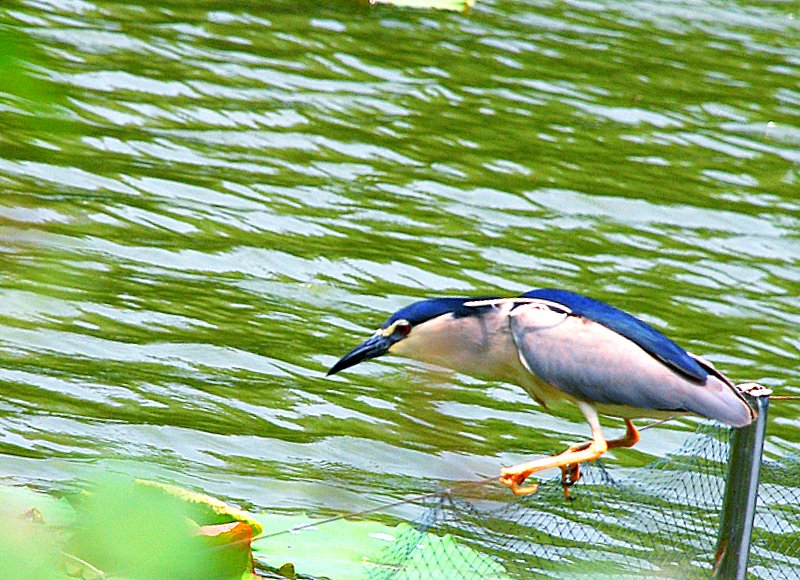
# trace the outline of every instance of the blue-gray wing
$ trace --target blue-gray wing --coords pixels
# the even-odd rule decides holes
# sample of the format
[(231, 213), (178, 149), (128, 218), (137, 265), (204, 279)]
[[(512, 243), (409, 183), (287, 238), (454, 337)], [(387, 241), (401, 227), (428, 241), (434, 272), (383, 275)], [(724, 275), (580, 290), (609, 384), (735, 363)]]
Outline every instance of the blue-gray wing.
[[(608, 406), (602, 412), (632, 417), (653, 415), (647, 411), (691, 412), (735, 426), (748, 425), (754, 416), (751, 409), (728, 380), (708, 366), (704, 369), (696, 359), (692, 359), (706, 377), (701, 381), (659, 357), (653, 355), (631, 339), (599, 322), (540, 302), (518, 304), (510, 313), (510, 329), (522, 362), (534, 376), (577, 400)], [(552, 301), (552, 295), (545, 300)]]
[(704, 381), (708, 375), (708, 371), (683, 349), (663, 334), (637, 318), (615, 307), (579, 294), (563, 290), (553, 289), (539, 289), (525, 293), (521, 297), (541, 299), (565, 305), (573, 314), (601, 324), (630, 340), (647, 352), (687, 376), (698, 381)]

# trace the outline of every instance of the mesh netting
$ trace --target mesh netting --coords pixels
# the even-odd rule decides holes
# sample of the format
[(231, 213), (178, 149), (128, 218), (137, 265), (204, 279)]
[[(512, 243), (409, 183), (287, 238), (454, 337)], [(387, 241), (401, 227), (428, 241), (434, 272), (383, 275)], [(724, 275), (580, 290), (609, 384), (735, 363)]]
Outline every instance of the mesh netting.
[[(481, 578), (583, 577), (600, 578), (640, 577), (707, 578), (711, 575), (725, 484), (731, 429), (704, 423), (677, 452), (643, 467), (609, 472), (600, 461), (584, 466), (582, 479), (573, 489), (574, 502), (565, 501), (559, 478), (543, 482), (537, 493), (505, 503), (468, 502), (444, 494), (429, 507), (415, 528), (404, 534), (379, 556), (367, 575), (370, 580)], [(751, 578), (800, 578), (800, 456), (794, 455), (777, 462), (763, 462), (749, 570)], [(442, 537), (453, 536), (458, 542), (429, 542), (430, 534)]]

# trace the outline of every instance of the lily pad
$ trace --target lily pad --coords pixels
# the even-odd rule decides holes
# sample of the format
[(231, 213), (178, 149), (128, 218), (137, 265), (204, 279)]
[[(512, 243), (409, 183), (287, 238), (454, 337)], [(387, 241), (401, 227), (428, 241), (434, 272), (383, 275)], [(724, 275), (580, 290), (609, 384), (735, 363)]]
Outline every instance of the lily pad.
[(172, 486), (148, 481), (121, 478), (108, 480), (89, 492), (77, 494), (74, 504), (21, 486), (0, 486), (0, 577), (4, 580), (28, 580), (32, 578), (100, 580), (111, 576), (122, 579), (200, 578), (226, 580), (254, 577), (250, 542), (254, 534), (263, 531), (261, 525), (245, 513), (214, 498)]
[(36, 492), (26, 487), (1, 485), (0, 490), (0, 578), (7, 580), (28, 580), (32, 578), (46, 578), (56, 580), (69, 578), (59, 567), (62, 560), (60, 551), (64, 540), (64, 527), (75, 521), (75, 511), (66, 500), (56, 499), (45, 494)]
[[(477, 576), (499, 579), (508, 578), (502, 566), (491, 558), (457, 542), (451, 535), (442, 537), (421, 532), (406, 524), (390, 526), (374, 521), (355, 521), (343, 519), (334, 521), (315, 520), (303, 515), (259, 515), (258, 520), (273, 534), (284, 530), (288, 533), (266, 538), (253, 543), (254, 558), (271, 566), (278, 567), (286, 563), (293, 563), (299, 572), (333, 580), (350, 580), (369, 577), (376, 580), (384, 576), (397, 580), (429, 577), (425, 570), (430, 570), (429, 558), (436, 558), (437, 569), (450, 565), (447, 576), (452, 578)], [(411, 545), (415, 550), (406, 550)]]

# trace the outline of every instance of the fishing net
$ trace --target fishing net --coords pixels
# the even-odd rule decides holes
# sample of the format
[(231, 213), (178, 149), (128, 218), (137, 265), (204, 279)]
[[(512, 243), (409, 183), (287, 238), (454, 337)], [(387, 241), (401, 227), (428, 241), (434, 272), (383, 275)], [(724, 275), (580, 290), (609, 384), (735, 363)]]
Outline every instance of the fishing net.
[[(565, 501), (559, 477), (543, 482), (537, 493), (504, 503), (458, 499), (447, 493), (435, 498), (415, 527), (402, 535), (372, 562), (366, 576), (371, 580), (530, 578), (546, 577), (637, 578), (708, 578), (712, 573), (730, 450), (731, 429), (703, 423), (678, 451), (641, 468), (607, 470), (600, 461), (584, 466), (582, 479), (573, 489), (574, 501)], [(800, 578), (800, 455), (763, 462), (749, 566), (750, 577), (770, 579)], [(432, 535), (458, 539), (451, 543), (427, 541)]]

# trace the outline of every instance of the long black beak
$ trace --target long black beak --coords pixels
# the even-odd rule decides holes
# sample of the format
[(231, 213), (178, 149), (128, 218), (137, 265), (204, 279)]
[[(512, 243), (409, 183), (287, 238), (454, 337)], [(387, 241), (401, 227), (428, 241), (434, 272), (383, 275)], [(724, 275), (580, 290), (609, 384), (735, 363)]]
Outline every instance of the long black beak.
[(394, 342), (391, 338), (376, 334), (351, 351), (343, 357), (329, 369), (326, 376), (332, 375), (366, 360), (375, 358), (387, 353), (390, 347)]

